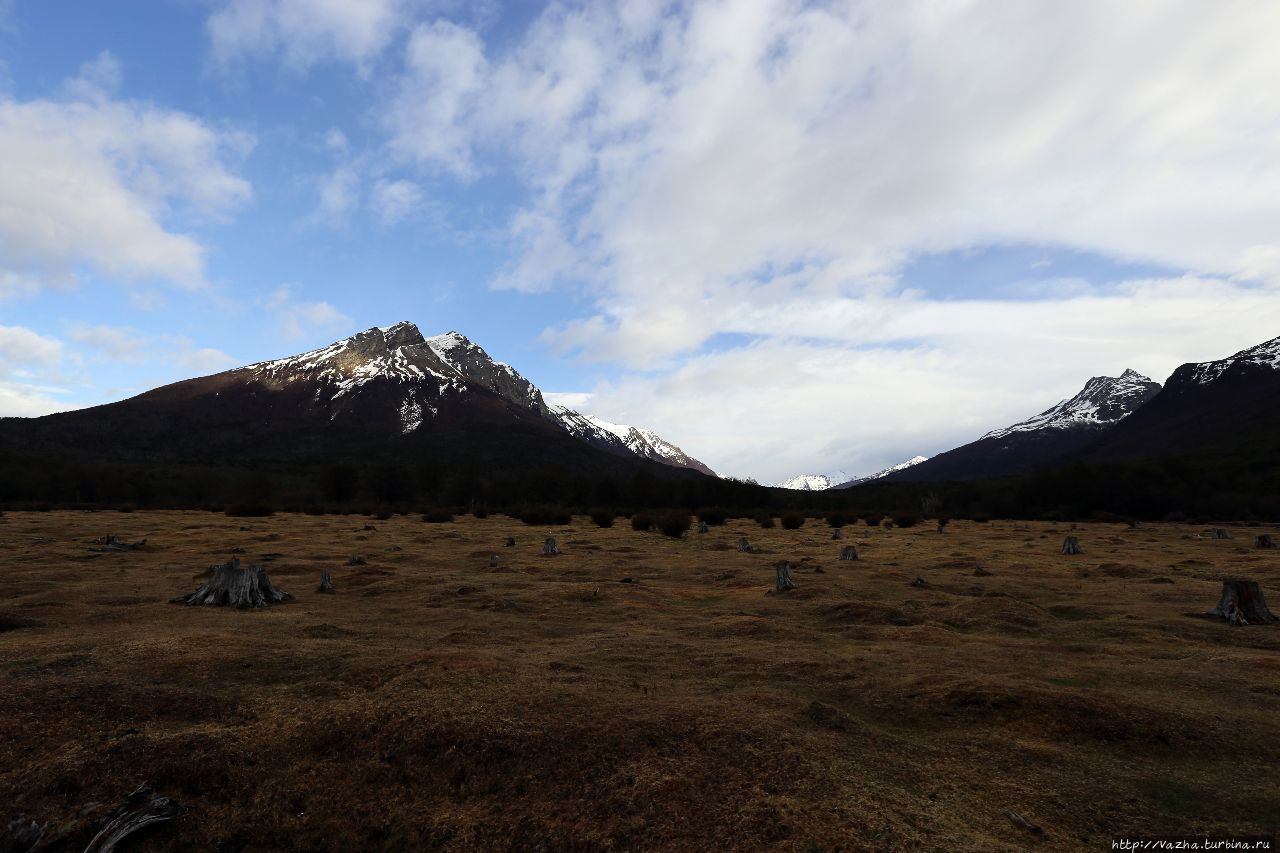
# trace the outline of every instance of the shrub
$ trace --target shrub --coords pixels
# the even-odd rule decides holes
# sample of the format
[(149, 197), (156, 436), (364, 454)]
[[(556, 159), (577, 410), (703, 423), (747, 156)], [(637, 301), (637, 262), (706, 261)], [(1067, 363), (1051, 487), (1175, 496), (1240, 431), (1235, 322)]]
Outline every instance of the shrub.
[(229, 505), (225, 511), (225, 515), (233, 517), (265, 517), (273, 515), (274, 509), (267, 503), (260, 501), (245, 501)]
[(423, 513), (422, 518), (423, 522), (430, 523), (451, 523), (455, 520), (453, 514), (449, 509), (435, 508), (427, 511)]
[(679, 537), (690, 529), (692, 525), (691, 515), (685, 510), (670, 510), (659, 516), (657, 523), (659, 531), (668, 537)]
[(592, 508), (588, 513), (593, 522), (599, 527), (604, 528), (610, 528), (614, 525), (615, 515), (613, 509), (601, 508)]
[(976, 523), (983, 524), (989, 523), (992, 517), (988, 514), (983, 512), (978, 512), (971, 515), (971, 520)]
[(632, 515), (630, 520), (631, 528), (635, 531), (642, 532), (646, 532), (656, 525), (653, 516), (647, 513), (637, 512)]
[(722, 507), (705, 507), (698, 509), (696, 515), (699, 520), (709, 525), (713, 526), (724, 525), (729, 516), (729, 511)]
[(898, 512), (893, 515), (892, 519), (896, 527), (905, 528), (909, 528), (915, 526), (920, 520), (916, 514), (907, 512)]
[(519, 517), (522, 522), (528, 525), (569, 525), (572, 521), (572, 515), (567, 509), (556, 507), (538, 506), (536, 507), (528, 507), (522, 510)]
[(388, 520), (392, 517), (392, 513), (388, 511), (381, 511), (376, 514), (376, 519), (381, 520)]
[(304, 514), (311, 516), (321, 516), (325, 514), (325, 510), (323, 507), (315, 505), (308, 505), (303, 509)]
[(755, 515), (755, 519), (761, 528), (767, 529), (771, 529), (775, 527), (775, 523), (773, 515), (768, 512), (760, 512)]
[(875, 514), (870, 514), (865, 517), (865, 524), (870, 527), (880, 526), (882, 522), (883, 518), (881, 515)]
[(784, 512), (780, 518), (781, 524), (784, 529), (791, 530), (796, 530), (801, 528), (805, 522), (805, 517), (799, 513), (795, 512)]
[(840, 512), (827, 513), (826, 520), (829, 526), (833, 528), (841, 528), (846, 525), (847, 521), (846, 516)]
[(489, 515), (489, 509), (485, 506), (481, 505), (473, 508), (471, 513), (475, 519), (486, 519)]

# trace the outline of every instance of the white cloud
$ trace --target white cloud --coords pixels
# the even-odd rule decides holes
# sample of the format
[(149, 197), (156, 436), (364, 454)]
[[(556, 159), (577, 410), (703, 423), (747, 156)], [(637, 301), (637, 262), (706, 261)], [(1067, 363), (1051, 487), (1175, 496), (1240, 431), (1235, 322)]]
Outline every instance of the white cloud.
[(19, 326), (0, 326), (0, 416), (28, 416), (48, 413), (66, 407), (53, 396), (63, 392), (51, 383), (57, 380), (66, 357), (62, 342)]
[(69, 337), (74, 341), (94, 351), (99, 355), (112, 360), (135, 364), (143, 362), (146, 357), (144, 351), (146, 340), (142, 333), (131, 328), (105, 325), (74, 324), (70, 330)]
[(295, 284), (285, 284), (277, 288), (265, 297), (258, 300), (258, 304), (275, 316), (281, 333), (284, 337), (296, 339), (317, 332), (337, 332), (350, 328), (354, 321), (326, 301), (305, 301), (297, 298), (302, 288)]
[(107, 53), (86, 66), (85, 74), (68, 83), (65, 99), (22, 101), (0, 95), (0, 218), (0, 275), (11, 281), (20, 280), (62, 284), (75, 280), (76, 270), (85, 264), (108, 278), (172, 282), (191, 287), (204, 283), (204, 246), (194, 236), (169, 230), (164, 221), (175, 211), (216, 219), (250, 199), (250, 185), (232, 173), (229, 163), (244, 155), (252, 143), (246, 135), (217, 130), (186, 114), (138, 102), (113, 100), (108, 89), (119, 82), (119, 66)]
[(304, 225), (323, 226), (340, 230), (345, 229), (349, 224), (350, 215), (360, 205), (360, 177), (355, 168), (349, 165), (341, 165), (318, 181), (319, 197), (317, 206), (304, 221)]
[(224, 0), (208, 18), (207, 31), (215, 61), (223, 65), (248, 57), (270, 57), (278, 55), (295, 70), (304, 70), (319, 62), (333, 60), (353, 63), (362, 69), (377, 57), (406, 23), (406, 15), (412, 4), (403, 0)]
[(386, 224), (396, 224), (410, 216), (422, 203), (422, 192), (420, 187), (412, 181), (402, 179), (400, 180), (380, 180), (374, 185), (371, 203), (373, 208), (381, 220)]

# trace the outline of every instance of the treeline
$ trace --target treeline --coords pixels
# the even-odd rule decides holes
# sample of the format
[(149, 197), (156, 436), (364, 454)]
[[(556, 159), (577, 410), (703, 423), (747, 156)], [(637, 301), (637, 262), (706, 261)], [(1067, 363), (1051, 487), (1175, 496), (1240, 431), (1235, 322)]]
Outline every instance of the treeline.
[(607, 471), (568, 471), (551, 467), (497, 471), (473, 461), (389, 458), (211, 464), (162, 461), (105, 461), (72, 456), (0, 453), (0, 506), (14, 509), (53, 507), (225, 509), (252, 505), (266, 510), (306, 512), (418, 512), (440, 507), (459, 513), (488, 510), (517, 515), (531, 507), (555, 508), (579, 514), (599, 507), (627, 512), (653, 509), (721, 507), (737, 516), (777, 515), (789, 511), (816, 517), (837, 511), (858, 518), (911, 514), (928, 518), (1171, 519), (1235, 521), (1280, 520), (1280, 465), (1273, 459), (1217, 458), (1174, 458), (1147, 462), (1074, 464), (1017, 477), (943, 484), (874, 483), (847, 490), (804, 492), (763, 487), (749, 481), (705, 477), (692, 472), (655, 466)]

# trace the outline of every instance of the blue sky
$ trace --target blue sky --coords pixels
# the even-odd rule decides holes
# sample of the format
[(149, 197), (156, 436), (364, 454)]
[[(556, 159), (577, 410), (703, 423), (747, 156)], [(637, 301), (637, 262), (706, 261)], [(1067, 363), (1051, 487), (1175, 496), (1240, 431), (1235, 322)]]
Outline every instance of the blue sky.
[(1217, 358), (1280, 333), (1280, 113), (1272, 94), (1280, 83), (1280, 10), (1250, 3), (1074, 3), (782, 2), (514, 4), (408, 0), (122, 0), (114, 2), (0, 1), (0, 320), (0, 414), (32, 415), (119, 399), (165, 382), (316, 347), (364, 328), (409, 318), (429, 334), (457, 328), (551, 392), (607, 419), (651, 427), (724, 473), (773, 481), (801, 472), (871, 471), (920, 453), (929, 455), (1036, 412), (1073, 393), (1090, 376), (1134, 367), (1162, 380), (1180, 362)]

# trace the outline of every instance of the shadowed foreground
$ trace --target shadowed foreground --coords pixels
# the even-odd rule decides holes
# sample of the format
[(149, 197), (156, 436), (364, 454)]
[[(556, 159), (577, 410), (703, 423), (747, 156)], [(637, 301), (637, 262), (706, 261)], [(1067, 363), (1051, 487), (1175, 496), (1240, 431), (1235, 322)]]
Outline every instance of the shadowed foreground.
[[(144, 781), (182, 804), (183, 815), (135, 842), (133, 849), (758, 849), (1106, 849), (1112, 836), (1205, 832), (1261, 835), (1279, 830), (1280, 626), (1235, 628), (1199, 617), (1217, 603), (1223, 577), (1251, 577), (1280, 605), (1280, 552), (1252, 550), (1254, 529), (1215, 541), (1199, 526), (1080, 525), (1081, 556), (1058, 553), (1069, 525), (954, 522), (947, 530), (848, 527), (841, 543), (817, 520), (794, 532), (738, 521), (680, 540), (577, 521), (548, 531), (501, 517), (427, 525), (415, 517), (303, 516), (239, 519), (201, 513), (10, 513), (0, 521), (0, 804), (48, 825), (52, 849), (82, 850), (96, 819)], [(194, 576), (236, 547), (297, 601), (249, 611), (167, 604), (202, 585)], [(92, 540), (110, 533), (148, 542), (133, 553), (91, 553)], [(792, 560), (797, 590), (768, 596), (778, 559)], [(332, 571), (336, 595), (316, 593), (321, 571)], [(539, 556), (546, 534), (557, 536), (562, 555)], [(842, 544), (857, 545), (859, 562), (837, 561)], [(1041, 829), (1036, 834), (1007, 817), (1009, 809)], [(765, 553), (738, 553), (741, 535)]]

